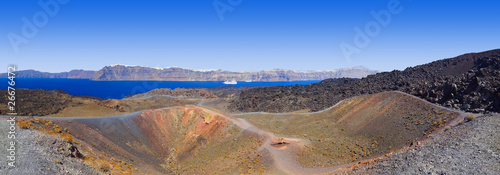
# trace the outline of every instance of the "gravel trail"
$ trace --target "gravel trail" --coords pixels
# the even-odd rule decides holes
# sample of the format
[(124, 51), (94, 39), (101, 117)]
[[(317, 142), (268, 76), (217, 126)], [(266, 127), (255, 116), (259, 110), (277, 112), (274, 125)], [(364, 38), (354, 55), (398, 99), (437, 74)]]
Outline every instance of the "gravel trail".
[(365, 165), (359, 166), (345, 173), (350, 174), (500, 174), (500, 114), (488, 114), (454, 127), (448, 130), (433, 135), (427, 139), (420, 145), (410, 148), (406, 151), (388, 156)]
[(85, 164), (82, 160), (65, 156), (57, 149), (64, 148), (66, 142), (55, 136), (45, 134), (38, 131), (32, 130), (21, 129), (16, 126), (16, 134), (15, 155), (16, 161), (15, 168), (9, 168), (7, 156), (11, 153), (6, 149), (12, 139), (8, 138), (9, 127), (10, 127), (9, 123), (3, 116), (0, 120), (0, 143), (1, 147), (0, 154), (0, 174), (24, 175), (33, 174), (47, 175), (62, 174), (70, 174), (74, 175), (81, 174), (91, 175), (100, 173), (90, 166)]

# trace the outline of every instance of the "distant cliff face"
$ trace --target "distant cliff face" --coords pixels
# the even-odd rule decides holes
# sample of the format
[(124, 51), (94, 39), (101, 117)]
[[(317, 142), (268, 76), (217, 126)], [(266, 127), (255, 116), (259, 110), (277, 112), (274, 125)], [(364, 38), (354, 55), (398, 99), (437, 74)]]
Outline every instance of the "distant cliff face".
[(104, 81), (111, 80), (153, 80), (176, 81), (228, 81), (232, 80), (241, 81), (289, 81), (312, 80), (321, 80), (331, 78), (339, 78), (343, 77), (360, 78), (379, 72), (365, 68), (358, 67), (356, 68), (346, 68), (327, 71), (295, 71), (291, 70), (275, 69), (268, 71), (234, 71), (212, 70), (195, 70), (175, 67), (165, 68), (156, 68), (136, 66), (116, 65), (110, 65), (112, 66), (107, 66), (95, 73), (92, 79)]
[[(96, 72), (97, 71), (79, 70), (73, 70), (69, 72), (54, 73), (42, 72), (34, 70), (22, 70), (16, 72), (16, 78), (64, 78), (85, 79), (91, 79), (92, 77)], [(1, 75), (0, 73), (0, 78), (4, 78), (7, 77), (7, 73), (2, 73)]]
[[(322, 80), (330, 78), (340, 78), (344, 77), (355, 78), (361, 78), (379, 72), (362, 67), (335, 69), (337, 70), (319, 71), (299, 71), (280, 69), (275, 69), (267, 71), (235, 71), (213, 70), (196, 70), (176, 67), (162, 68), (157, 68), (137, 66), (117, 65), (113, 65), (105, 67), (98, 71), (74, 70), (68, 72), (54, 73), (42, 72), (34, 70), (25, 70), (17, 71), (16, 78), (62, 78), (89, 79), (101, 81), (126, 80), (152, 80), (175, 81), (229, 81), (233, 80), (240, 81), (289, 81), (312, 80)], [(6, 73), (1, 73), (0, 78), (8, 77)]]

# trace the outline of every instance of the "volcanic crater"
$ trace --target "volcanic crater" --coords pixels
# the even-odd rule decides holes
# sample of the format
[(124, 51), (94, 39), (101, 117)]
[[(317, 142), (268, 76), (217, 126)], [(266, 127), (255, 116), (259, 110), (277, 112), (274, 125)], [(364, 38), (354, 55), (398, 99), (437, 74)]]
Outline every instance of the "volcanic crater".
[(242, 173), (264, 173), (311, 174), (332, 173), (339, 169), (361, 161), (378, 157), (411, 146), (446, 126), (456, 124), (465, 117), (465, 113), (446, 109), (402, 92), (393, 91), (367, 95), (363, 95), (343, 100), (336, 105), (322, 111), (307, 113), (269, 113), (257, 112), (233, 114), (224, 113), (209, 107), (189, 105), (142, 111), (118, 116), (85, 118), (74, 117), (70, 118), (46, 117), (59, 125), (68, 128), (73, 136), (83, 144), (83, 154), (96, 156), (102, 153), (132, 163), (138, 174), (151, 173), (186, 174), (211, 172), (225, 174), (237, 172)]

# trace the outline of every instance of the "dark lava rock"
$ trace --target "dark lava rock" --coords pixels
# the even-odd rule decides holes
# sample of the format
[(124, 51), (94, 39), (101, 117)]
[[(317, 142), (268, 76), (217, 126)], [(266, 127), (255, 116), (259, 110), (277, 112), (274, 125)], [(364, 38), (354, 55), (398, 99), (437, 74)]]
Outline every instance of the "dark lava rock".
[(78, 105), (73, 99), (78, 97), (70, 95), (62, 90), (57, 90), (49, 91), (51, 90), (33, 89), (15, 89), (15, 111), (9, 111), (7, 104), (9, 101), (8, 97), (7, 90), (0, 90), (0, 115), (4, 115), (8, 113), (15, 112), (19, 115), (26, 116), (43, 116), (57, 113), (63, 109), (69, 106), (73, 106)]
[(305, 109), (310, 109), (315, 112), (331, 106), (343, 99), (363, 94), (371, 94), (386, 91), (402, 91), (417, 96), (433, 103), (470, 112), (480, 112), (493, 111), (498, 112), (500, 108), (500, 49), (478, 53), (471, 53), (452, 58), (435, 61), (427, 64), (408, 68), (403, 71), (395, 70), (391, 72), (378, 73), (361, 79), (328, 79), (318, 83), (307, 85), (265, 87), (249, 89), (241, 92), (237, 99), (233, 100), (229, 108), (234, 111), (248, 112), (253, 111), (278, 112), (288, 112)]

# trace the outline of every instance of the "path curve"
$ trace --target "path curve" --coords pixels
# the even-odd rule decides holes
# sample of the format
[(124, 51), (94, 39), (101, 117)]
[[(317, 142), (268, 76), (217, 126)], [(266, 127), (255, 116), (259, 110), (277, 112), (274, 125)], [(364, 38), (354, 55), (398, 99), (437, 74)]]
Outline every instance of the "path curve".
[[(258, 151), (267, 150), (270, 154), (275, 166), (282, 172), (288, 174), (329, 174), (341, 168), (349, 167), (358, 162), (356, 162), (337, 166), (321, 168), (304, 168), (298, 161), (297, 155), (289, 149), (280, 149), (274, 146), (273, 143), (281, 142), (285, 142), (291, 146), (295, 146), (292, 144), (298, 144), (304, 141), (297, 138), (283, 137), (279, 137), (269, 132), (263, 131), (241, 118), (237, 118), (237, 116), (256, 114), (285, 115), (308, 115), (320, 113), (330, 110), (345, 101), (342, 100), (330, 107), (316, 112), (300, 113), (277, 113), (257, 112), (253, 112), (233, 114), (229, 114), (230, 117), (210, 109), (202, 106), (204, 100), (203, 100), (193, 107), (211, 112), (215, 114), (231, 121), (234, 123), (244, 131), (250, 132), (264, 138), (264, 142), (258, 149)], [(424, 100), (423, 101), (436, 107), (460, 113), (460, 117), (457, 117), (456, 120), (465, 117), (465, 113), (460, 111), (449, 109)], [(42, 117), (54, 120), (76, 119), (74, 118), (85, 119), (90, 119), (92, 118), (80, 117), (63, 118), (57, 117)], [(393, 91), (400, 93), (422, 100), (421, 98), (399, 91)], [(136, 115), (144, 111), (141, 111), (125, 115), (126, 116)], [(124, 115), (119, 116), (108, 116), (111, 117), (120, 117)]]
[[(263, 144), (258, 148), (258, 151), (266, 150), (270, 153), (275, 164), (278, 169), (287, 174), (302, 174), (306, 175), (315, 174), (323, 174), (330, 173), (340, 168), (351, 166), (353, 163), (331, 167), (319, 168), (306, 168), (301, 165), (297, 160), (297, 155), (292, 151), (288, 149), (279, 149), (273, 146), (273, 143), (282, 142), (286, 142), (289, 144), (297, 144), (303, 140), (294, 138), (284, 137), (279, 137), (273, 134), (259, 129), (248, 122), (244, 119), (240, 118), (233, 119), (217, 112), (206, 108), (198, 107), (198, 108), (209, 111), (231, 121), (241, 128), (245, 131), (254, 133), (264, 138)], [(327, 109), (327, 110), (332, 108), (336, 106), (336, 105)], [(306, 112), (301, 114), (307, 114)]]

